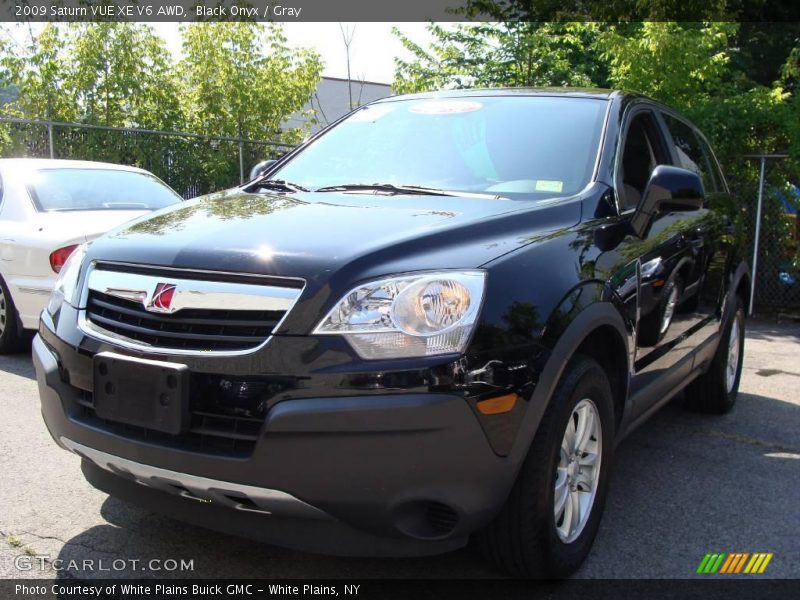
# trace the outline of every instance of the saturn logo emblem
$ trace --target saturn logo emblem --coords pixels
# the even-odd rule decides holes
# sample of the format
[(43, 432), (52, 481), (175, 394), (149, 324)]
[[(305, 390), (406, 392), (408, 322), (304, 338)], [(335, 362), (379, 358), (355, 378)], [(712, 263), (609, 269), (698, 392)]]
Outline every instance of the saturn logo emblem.
[(166, 283), (158, 283), (154, 291), (152, 296), (145, 306), (146, 310), (153, 312), (157, 312), (168, 313), (172, 311), (172, 302), (177, 288), (176, 284)]

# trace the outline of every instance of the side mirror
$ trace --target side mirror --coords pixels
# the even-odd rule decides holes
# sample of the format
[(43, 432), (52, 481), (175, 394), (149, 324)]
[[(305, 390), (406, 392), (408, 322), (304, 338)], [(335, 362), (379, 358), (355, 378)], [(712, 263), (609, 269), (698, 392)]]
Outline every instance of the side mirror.
[(704, 192), (700, 177), (695, 173), (686, 169), (665, 165), (659, 165), (653, 170), (641, 200), (632, 217), (630, 223), (634, 234), (640, 238), (645, 236), (654, 217), (662, 210), (673, 210), (677, 211), (698, 210), (704, 205)]
[(261, 175), (265, 172), (277, 162), (277, 160), (272, 159), (270, 160), (265, 160), (256, 164), (251, 170), (249, 180), (251, 181), (255, 179)]

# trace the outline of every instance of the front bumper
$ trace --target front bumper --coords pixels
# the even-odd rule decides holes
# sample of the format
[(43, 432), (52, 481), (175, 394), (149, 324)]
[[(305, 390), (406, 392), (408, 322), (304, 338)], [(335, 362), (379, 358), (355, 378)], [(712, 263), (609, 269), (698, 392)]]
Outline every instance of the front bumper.
[(33, 350), (44, 420), (57, 444), (82, 456), (87, 480), (104, 491), (201, 525), (290, 547), (347, 555), (421, 555), (448, 551), (463, 545), (470, 534), (484, 526), (499, 510), (512, 487), (518, 464), (493, 452), (479, 423), (463, 397), (444, 393), (404, 393), (286, 399), (271, 406), (252, 453), (244, 457), (202, 453), (162, 444), (158, 440), (136, 439), (105, 429), (101, 423), (87, 423), (76, 416), (76, 396), (82, 392), (65, 381), (60, 363), (66, 358), (89, 360), (84, 354), (64, 344), (55, 349), (37, 335)]

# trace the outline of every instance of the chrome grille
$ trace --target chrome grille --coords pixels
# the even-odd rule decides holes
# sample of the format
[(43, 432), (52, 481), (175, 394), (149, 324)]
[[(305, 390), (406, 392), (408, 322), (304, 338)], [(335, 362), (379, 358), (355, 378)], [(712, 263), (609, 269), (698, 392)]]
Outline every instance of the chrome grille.
[(196, 350), (243, 350), (256, 347), (265, 341), (285, 314), (285, 311), (250, 311), (186, 309), (174, 314), (157, 314), (148, 312), (140, 302), (121, 299), (95, 291), (90, 291), (87, 303), (87, 317), (89, 321), (115, 334), (155, 347)]
[[(85, 309), (80, 321), (81, 328), (89, 335), (119, 345), (145, 350), (155, 350), (178, 353), (197, 352), (246, 352), (258, 347), (268, 339), (302, 292), (302, 281), (286, 279), (287, 287), (275, 285), (276, 278), (268, 278), (269, 284), (253, 283), (254, 276), (241, 276), (246, 282), (231, 280), (231, 273), (219, 281), (210, 280), (207, 273), (204, 279), (190, 279), (194, 272), (176, 271), (147, 273), (141, 266), (134, 272), (94, 267), (88, 272), (84, 295)], [(167, 307), (157, 299), (158, 290), (166, 284), (174, 288)]]

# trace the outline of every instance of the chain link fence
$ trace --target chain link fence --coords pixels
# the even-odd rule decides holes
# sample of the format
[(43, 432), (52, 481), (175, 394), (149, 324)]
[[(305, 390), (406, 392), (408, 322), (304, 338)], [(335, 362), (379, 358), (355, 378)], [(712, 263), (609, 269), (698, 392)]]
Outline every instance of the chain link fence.
[(109, 127), (81, 124), (0, 117), (0, 157), (33, 157), (90, 160), (132, 165), (143, 168), (155, 174), (185, 198), (231, 187), (246, 180), (253, 165), (263, 160), (278, 158), (290, 150), (292, 146), (276, 142), (153, 130)]
[[(800, 254), (798, 252), (798, 242), (800, 235), (797, 213), (797, 205), (800, 199), (797, 188), (783, 189), (768, 185), (765, 191), (762, 210), (754, 302), (756, 313), (797, 313), (800, 309)], [(748, 186), (744, 193), (740, 192), (738, 196), (743, 204), (743, 212), (747, 246), (746, 255), (748, 262), (752, 267), (757, 207), (757, 188)]]

